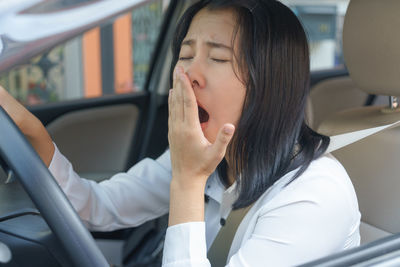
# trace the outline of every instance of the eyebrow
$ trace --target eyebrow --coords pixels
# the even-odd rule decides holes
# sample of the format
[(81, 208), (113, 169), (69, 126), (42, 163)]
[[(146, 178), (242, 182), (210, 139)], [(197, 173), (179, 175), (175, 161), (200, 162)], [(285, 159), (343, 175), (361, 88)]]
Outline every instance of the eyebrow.
[[(208, 42), (207, 40), (206, 45), (212, 48), (221, 48), (225, 49), (232, 50), (232, 47), (226, 45), (221, 43), (209, 41)], [(187, 40), (185, 40), (183, 41), (181, 46), (188, 45), (188, 46), (192, 46), (195, 42), (195, 40), (191, 39)]]

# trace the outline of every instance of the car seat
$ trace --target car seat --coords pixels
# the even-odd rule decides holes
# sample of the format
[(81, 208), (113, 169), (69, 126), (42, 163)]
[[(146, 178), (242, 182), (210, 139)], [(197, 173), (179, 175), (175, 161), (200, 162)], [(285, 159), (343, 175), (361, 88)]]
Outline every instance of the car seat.
[(308, 124), (314, 130), (318, 129), (320, 123), (331, 115), (342, 110), (356, 107), (360, 107), (364, 105), (368, 97), (368, 94), (358, 88), (348, 75), (339, 77), (331, 78), (321, 81), (311, 88), (310, 94), (308, 99), (306, 116)]
[[(396, 96), (400, 96), (400, 35), (398, 31), (400, 24), (400, 0), (351, 0), (345, 18), (343, 30), (343, 45), (344, 55), (350, 77), (357, 87), (367, 94), (381, 95), (390, 97), (390, 104), (386, 106), (373, 106), (353, 108), (336, 113), (323, 120), (318, 128), (318, 132), (329, 136), (389, 124), (400, 120), (400, 112)], [(398, 171), (400, 155), (400, 128), (394, 128), (376, 134), (338, 150), (333, 153), (346, 169), (355, 187), (362, 216), (362, 222), (360, 227), (362, 243), (367, 243), (374, 240), (400, 231), (400, 214), (398, 210), (400, 182)]]

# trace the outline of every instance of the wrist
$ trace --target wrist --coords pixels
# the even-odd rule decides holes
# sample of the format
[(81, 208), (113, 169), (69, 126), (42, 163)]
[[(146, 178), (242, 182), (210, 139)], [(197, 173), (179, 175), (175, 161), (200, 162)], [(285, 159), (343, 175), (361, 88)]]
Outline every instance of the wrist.
[(204, 193), (205, 183), (199, 182), (199, 181), (188, 183), (173, 179), (170, 186), (170, 205), (169, 222), (169, 226), (184, 223), (197, 221), (204, 221)]
[(207, 179), (207, 177), (199, 176), (177, 175), (173, 175), (170, 186), (171, 190), (184, 191), (204, 191)]

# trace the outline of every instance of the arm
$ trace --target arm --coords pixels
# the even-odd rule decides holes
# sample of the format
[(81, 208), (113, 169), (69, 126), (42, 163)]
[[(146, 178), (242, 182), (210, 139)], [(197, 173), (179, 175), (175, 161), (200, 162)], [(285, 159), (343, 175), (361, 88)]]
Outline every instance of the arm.
[(71, 164), (55, 147), (46, 129), (40, 121), (0, 86), (0, 104), (6, 111), (30, 142), (49, 169), (83, 220), (92, 230), (105, 231), (137, 225), (167, 213), (168, 209), (169, 191), (168, 191), (171, 174), (170, 167), (169, 153), (167, 152), (156, 161), (148, 159), (144, 160), (133, 167), (126, 173), (117, 174), (109, 180), (99, 184), (79, 177), (74, 171)]
[(34, 148), (41, 158), (46, 165), (49, 166), (54, 153), (54, 149), (55, 149), (50, 136), (45, 128), (41, 122), (31, 113), (22, 105), (11, 96), (5, 89), (0, 86), (0, 106), (3, 107), (8, 114), (13, 120)]
[(168, 212), (169, 190), (169, 185), (171, 177), (169, 151), (167, 151), (156, 160), (144, 159), (135, 165), (125, 173), (120, 173), (100, 183), (80, 178), (78, 174), (74, 172), (73, 168), (70, 162), (56, 149), (54, 156), (49, 169), (82, 219), (91, 230), (98, 231), (109, 231), (117, 229), (136, 226), (165, 214)]
[(170, 188), (170, 204), (169, 227), (182, 223), (196, 221), (204, 221), (204, 189), (207, 179), (216, 168), (225, 155), (227, 147), (233, 135), (234, 127), (232, 124), (225, 124), (221, 129), (214, 144), (212, 144), (204, 137), (198, 117), (198, 109), (194, 92), (188, 77), (183, 71), (182, 67), (176, 67), (174, 75), (174, 89), (170, 90), (169, 99), (169, 129), (168, 136), (171, 153), (172, 175), (172, 180)]
[[(163, 261), (166, 266), (171, 262), (181, 262), (176, 266), (189, 266), (184, 254), (179, 253), (175, 255), (168, 253), (168, 250), (179, 251), (179, 247), (184, 247), (182, 251), (192, 250), (192, 260), (201, 266), (208, 266), (209, 264), (203, 252), (206, 247), (204, 217), (204, 192), (207, 179), (216, 168), (225, 155), (227, 147), (233, 135), (234, 129), (233, 124), (225, 124), (220, 130), (216, 140), (212, 145), (203, 135), (198, 117), (198, 109), (193, 89), (187, 76), (180, 67), (177, 67), (174, 74), (174, 86), (169, 95), (169, 128), (168, 137), (171, 151), (172, 179), (170, 187), (170, 202), (169, 225), (164, 247), (166, 252)], [(185, 242), (179, 243), (179, 234), (184, 234), (185, 230), (192, 231), (190, 229), (199, 230), (197, 238), (189, 240), (183, 238)], [(193, 242), (204, 249), (197, 250), (197, 245), (193, 250)]]

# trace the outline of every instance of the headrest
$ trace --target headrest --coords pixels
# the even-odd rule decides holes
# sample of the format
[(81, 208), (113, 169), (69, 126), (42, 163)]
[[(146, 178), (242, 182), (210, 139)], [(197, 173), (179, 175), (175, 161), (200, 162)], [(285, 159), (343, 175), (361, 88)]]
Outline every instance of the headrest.
[(344, 57), (351, 77), (360, 89), (370, 94), (400, 96), (400, 0), (351, 0), (346, 14), (343, 29), (343, 43)]

